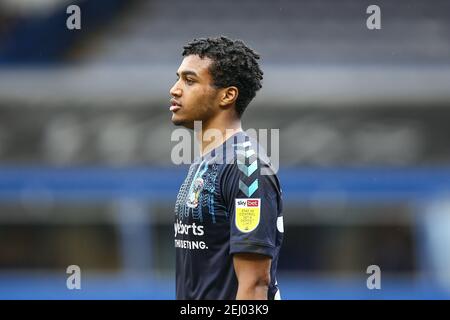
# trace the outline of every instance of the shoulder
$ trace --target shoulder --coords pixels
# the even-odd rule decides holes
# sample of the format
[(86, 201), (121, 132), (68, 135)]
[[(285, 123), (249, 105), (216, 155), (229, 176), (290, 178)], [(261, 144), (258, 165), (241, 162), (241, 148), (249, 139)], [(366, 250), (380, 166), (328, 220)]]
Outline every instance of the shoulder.
[(247, 184), (256, 181), (267, 181), (274, 185), (275, 188), (279, 189), (279, 184), (276, 170), (267, 154), (265, 149), (259, 144), (257, 140), (242, 132), (236, 136), (232, 141), (227, 141), (225, 163), (221, 178), (224, 183), (238, 184), (243, 182)]

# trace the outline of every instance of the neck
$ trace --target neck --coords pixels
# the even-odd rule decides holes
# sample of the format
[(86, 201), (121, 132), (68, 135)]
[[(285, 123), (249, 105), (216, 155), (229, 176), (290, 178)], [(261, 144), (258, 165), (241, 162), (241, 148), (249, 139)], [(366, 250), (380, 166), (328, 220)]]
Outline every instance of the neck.
[(200, 147), (201, 156), (203, 156), (212, 150), (223, 144), (226, 140), (236, 133), (243, 131), (242, 128), (240, 119), (238, 118), (229, 119), (225, 118), (216, 118), (206, 122), (205, 120), (202, 124), (202, 130), (196, 131), (196, 137)]

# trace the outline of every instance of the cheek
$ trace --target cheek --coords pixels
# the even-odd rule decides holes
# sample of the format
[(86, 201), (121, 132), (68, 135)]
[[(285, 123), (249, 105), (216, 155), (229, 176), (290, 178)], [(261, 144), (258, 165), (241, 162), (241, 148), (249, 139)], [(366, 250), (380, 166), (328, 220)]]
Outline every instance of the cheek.
[(198, 87), (194, 89), (190, 90), (189, 96), (190, 98), (191, 106), (204, 111), (212, 106), (213, 101), (214, 103), (214, 98), (212, 90), (210, 88), (202, 86), (203, 87)]
[(209, 87), (203, 88), (203, 92), (202, 92), (206, 105), (212, 108), (217, 104), (217, 93), (215, 89), (208, 86)]

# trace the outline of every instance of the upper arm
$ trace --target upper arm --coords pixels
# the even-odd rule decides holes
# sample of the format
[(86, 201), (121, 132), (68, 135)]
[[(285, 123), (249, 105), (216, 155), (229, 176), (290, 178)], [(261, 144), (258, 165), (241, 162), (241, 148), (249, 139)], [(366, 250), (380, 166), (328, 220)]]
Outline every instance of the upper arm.
[(270, 278), (271, 258), (268, 256), (252, 253), (237, 253), (233, 255), (233, 262), (236, 275), (240, 286), (244, 285), (249, 287), (260, 286), (268, 286), (270, 283)]
[(281, 191), (276, 175), (263, 174), (262, 169), (270, 168), (267, 161), (262, 161), (256, 153), (252, 151), (252, 145), (247, 144), (237, 145), (236, 150), (236, 158), (226, 169), (221, 177), (222, 197), (229, 213), (230, 223), (230, 247), (229, 252), (233, 257), (233, 263), (238, 282), (238, 288), (237, 299), (267, 299), (268, 291), (271, 281), (271, 263), (276, 254), (283, 235), (278, 231), (279, 219), (282, 210)]
[(257, 169), (247, 175), (241, 171), (237, 165), (230, 166), (227, 178), (224, 183), (223, 190), (226, 190), (225, 195), (225, 201), (230, 217), (230, 254), (243, 253), (253, 253), (274, 258), (276, 248), (281, 239), (277, 231), (277, 222), (281, 209), (280, 204), (279, 190), (274, 182), (276, 178), (273, 176), (261, 175), (259, 171), (260, 163), (258, 160), (254, 160), (257, 165)]

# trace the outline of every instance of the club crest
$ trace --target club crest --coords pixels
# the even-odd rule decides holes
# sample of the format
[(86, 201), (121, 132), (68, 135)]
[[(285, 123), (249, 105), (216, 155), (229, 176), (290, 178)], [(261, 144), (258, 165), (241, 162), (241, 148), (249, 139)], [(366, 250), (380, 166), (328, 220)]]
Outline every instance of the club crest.
[(200, 194), (203, 189), (204, 185), (204, 180), (201, 178), (197, 178), (193, 183), (193, 185), (187, 201), (186, 205), (191, 208), (195, 208), (198, 206), (199, 202), (199, 198)]

